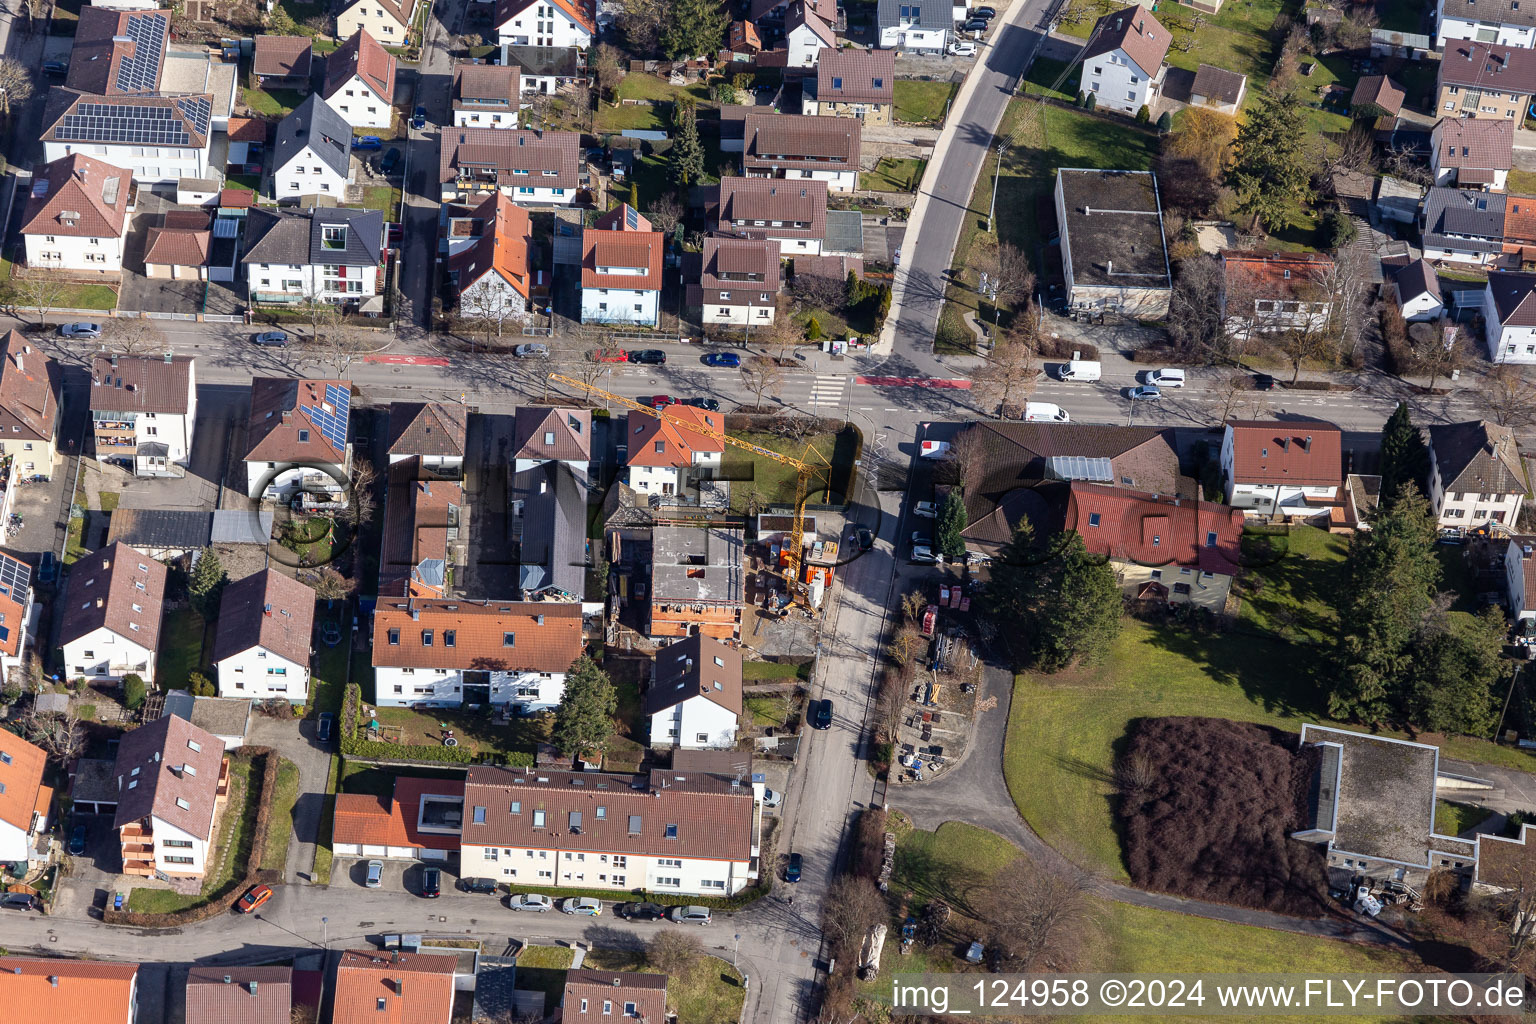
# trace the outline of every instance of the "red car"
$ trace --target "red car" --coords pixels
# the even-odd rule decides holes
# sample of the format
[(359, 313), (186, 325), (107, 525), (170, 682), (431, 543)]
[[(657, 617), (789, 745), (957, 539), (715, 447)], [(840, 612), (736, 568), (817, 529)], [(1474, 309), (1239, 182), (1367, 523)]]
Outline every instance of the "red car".
[(594, 349), (588, 354), (591, 361), (598, 362), (612, 362), (623, 363), (628, 361), (629, 354), (626, 349), (618, 348), (609, 349)]
[(273, 897), (273, 891), (271, 887), (265, 884), (258, 884), (251, 889), (238, 901), (237, 908), (241, 913), (252, 913)]
[(636, 399), (639, 403), (647, 405), (659, 410), (671, 405), (677, 404), (678, 400), (671, 396), (662, 394)]

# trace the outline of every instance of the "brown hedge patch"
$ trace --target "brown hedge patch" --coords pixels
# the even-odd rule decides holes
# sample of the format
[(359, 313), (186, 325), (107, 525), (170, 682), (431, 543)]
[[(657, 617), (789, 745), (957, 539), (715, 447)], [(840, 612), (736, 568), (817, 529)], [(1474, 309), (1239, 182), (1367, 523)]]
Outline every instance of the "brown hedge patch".
[(281, 872), (259, 870), (263, 859), (280, 761), (268, 747), (245, 746), (241, 751), (261, 760), (260, 791), (250, 851), (244, 875), (224, 892), (205, 903), (179, 911), (168, 913), (149, 913), (104, 909), (103, 919), (106, 923), (151, 928), (177, 927), (202, 921), (227, 913), (242, 894), (258, 882), (282, 884)]
[(1291, 833), (1305, 827), (1316, 752), (1297, 753), (1297, 736), (1259, 725), (1212, 718), (1176, 717), (1137, 720), (1119, 766), (1120, 797), (1117, 808), (1128, 872), (1137, 886), (1197, 898), (1303, 916), (1317, 916), (1326, 904), (1326, 863), (1320, 847), (1289, 838)]

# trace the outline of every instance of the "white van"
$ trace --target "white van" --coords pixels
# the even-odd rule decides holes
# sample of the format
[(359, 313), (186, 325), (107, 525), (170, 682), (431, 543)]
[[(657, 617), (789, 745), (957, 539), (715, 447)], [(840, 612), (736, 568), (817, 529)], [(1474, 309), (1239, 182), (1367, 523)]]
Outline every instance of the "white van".
[(1058, 371), (1058, 378), (1063, 381), (1088, 382), (1097, 382), (1101, 377), (1101, 365), (1100, 361), (1072, 360), (1061, 365)]
[(1186, 377), (1184, 369), (1174, 368), (1161, 368), (1150, 371), (1146, 374), (1146, 383), (1163, 388), (1181, 388), (1185, 385)]
[(1049, 403), (1027, 402), (1025, 408), (1023, 420), (1027, 422), (1070, 422), (1070, 416), (1067, 411), (1054, 404)]

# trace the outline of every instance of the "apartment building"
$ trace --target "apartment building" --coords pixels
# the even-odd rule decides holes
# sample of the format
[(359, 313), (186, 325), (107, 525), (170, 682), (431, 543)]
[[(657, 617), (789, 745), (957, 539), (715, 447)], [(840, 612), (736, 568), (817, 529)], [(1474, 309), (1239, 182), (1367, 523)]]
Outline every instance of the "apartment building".
[(120, 839), (124, 874), (193, 883), (200, 882), (207, 872), (217, 820), (228, 798), (229, 768), (223, 741), (179, 716), (169, 714), (122, 735), (114, 767), (117, 797), (114, 825)]
[(190, 458), (197, 407), (195, 364), (191, 356), (125, 355), (101, 352), (94, 355), (91, 370), (90, 406), (93, 451), (98, 462), (123, 465), (140, 477), (184, 476)]

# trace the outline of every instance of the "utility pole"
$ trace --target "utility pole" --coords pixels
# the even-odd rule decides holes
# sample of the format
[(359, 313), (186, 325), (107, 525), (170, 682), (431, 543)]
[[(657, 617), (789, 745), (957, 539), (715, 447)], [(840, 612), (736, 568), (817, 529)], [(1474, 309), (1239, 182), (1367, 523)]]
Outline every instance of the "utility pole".
[(1000, 142), (997, 147), (997, 159), (994, 176), (994, 185), (989, 206), (988, 229), (990, 235), (993, 231), (996, 200), (1000, 175), (1000, 166), (1003, 153), (1007, 142)]

